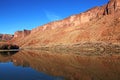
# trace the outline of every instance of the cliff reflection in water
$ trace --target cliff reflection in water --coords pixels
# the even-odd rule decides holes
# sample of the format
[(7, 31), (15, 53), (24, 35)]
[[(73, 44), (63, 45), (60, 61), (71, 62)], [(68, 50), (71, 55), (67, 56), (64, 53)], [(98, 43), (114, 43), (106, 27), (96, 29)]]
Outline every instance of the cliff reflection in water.
[[(68, 54), (54, 53), (38, 51), (34, 51), (30, 50), (32, 51), (21, 51), (16, 54), (15, 54), (12, 56), (10, 58), (16, 66), (30, 67), (40, 72), (43, 72), (50, 75), (55, 76), (62, 76), (67, 80), (119, 80), (120, 78), (120, 55), (96, 56), (86, 56), (74, 54)], [(6, 58), (5, 59), (6, 61)]]
[(13, 61), (15, 65), (29, 66), (41, 72), (44, 72), (51, 75), (56, 76), (62, 76), (69, 80), (79, 80), (77, 79), (84, 80), (116, 80), (120, 79), (120, 56), (108, 56), (104, 57), (100, 56), (82, 56), (74, 54), (61, 54), (45, 52), (31, 51), (23, 51), (21, 52), (20, 52), (14, 56), (13, 57)]
[(4, 52), (0, 52), (0, 62), (5, 62), (12, 61), (12, 56), (18, 52), (19, 51), (2, 51)]

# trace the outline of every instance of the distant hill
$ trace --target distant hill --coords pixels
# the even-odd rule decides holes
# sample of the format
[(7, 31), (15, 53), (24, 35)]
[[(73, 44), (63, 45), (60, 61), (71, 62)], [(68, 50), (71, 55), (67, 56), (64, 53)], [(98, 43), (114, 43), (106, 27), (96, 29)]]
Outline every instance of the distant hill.
[(13, 35), (9, 34), (0, 34), (0, 41), (7, 41), (12, 39), (13, 37)]

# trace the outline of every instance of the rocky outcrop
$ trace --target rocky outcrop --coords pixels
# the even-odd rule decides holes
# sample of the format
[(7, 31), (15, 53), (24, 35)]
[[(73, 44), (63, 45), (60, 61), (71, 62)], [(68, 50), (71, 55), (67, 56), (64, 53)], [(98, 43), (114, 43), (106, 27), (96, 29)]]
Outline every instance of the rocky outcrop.
[(7, 41), (12, 39), (13, 37), (13, 35), (7, 34), (0, 34), (0, 40), (3, 41)]
[(58, 27), (61, 28), (59, 27), (64, 27), (77, 26), (84, 23), (92, 21), (94, 19), (98, 19), (104, 16), (105, 15), (113, 14), (114, 13), (118, 11), (119, 11), (120, 7), (120, 1), (118, 0), (112, 0), (107, 3), (109, 4), (99, 7), (95, 7), (86, 11), (86, 12), (71, 16), (67, 18), (66, 18), (63, 20), (52, 22), (44, 25), (32, 30), (32, 32), (37, 32), (35, 31), (44, 30), (42, 31), (49, 29), (54, 29)]
[(22, 30), (24, 31), (19, 31), (15, 32), (14, 37), (15, 38), (19, 38), (28, 36), (31, 32), (31, 30)]
[(59, 21), (55, 21), (44, 25), (36, 28), (28, 32), (26, 36), (25, 33), (28, 31), (22, 31), (16, 32), (13, 40), (15, 43), (21, 46), (38, 46), (45, 45), (62, 44), (68, 44), (88, 42), (105, 42), (116, 43), (120, 43), (120, 23), (120, 1), (118, 0), (110, 0), (106, 5), (99, 7), (97, 7), (90, 9), (87, 11), (86, 12), (75, 15), (69, 17)]
[(110, 1), (107, 5), (105, 10), (105, 14), (111, 14), (116, 12), (120, 10), (120, 0), (110, 0)]
[(24, 37), (25, 38), (31, 34), (31, 30), (24, 30), (22, 31), (16, 31), (12, 40), (9, 41), (9, 43), (16, 44), (14, 43), (18, 44), (22, 42), (23, 39), (24, 41)]

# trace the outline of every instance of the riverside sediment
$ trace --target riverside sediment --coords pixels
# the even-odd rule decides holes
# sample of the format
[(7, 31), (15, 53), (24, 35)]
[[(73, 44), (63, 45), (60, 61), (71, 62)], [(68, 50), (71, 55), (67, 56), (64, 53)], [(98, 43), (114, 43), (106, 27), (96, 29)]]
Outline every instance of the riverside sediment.
[(27, 50), (25, 49), (31, 50), (35, 50), (50, 51), (60, 53), (70, 53), (85, 54), (92, 55), (96, 54), (94, 55), (109, 54), (119, 54), (120, 52), (120, 45), (118, 44), (104, 43), (76, 43), (78, 44), (64, 45), (60, 44), (58, 45), (44, 46), (39, 46), (33, 47), (31, 46), (27, 47), (23, 47), (20, 49)]

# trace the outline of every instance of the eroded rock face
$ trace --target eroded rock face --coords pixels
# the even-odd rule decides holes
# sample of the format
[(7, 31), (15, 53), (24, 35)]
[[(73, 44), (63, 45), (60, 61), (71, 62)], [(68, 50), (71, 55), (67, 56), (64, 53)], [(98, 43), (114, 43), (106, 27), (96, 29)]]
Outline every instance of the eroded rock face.
[[(16, 31), (14, 34), (14, 35), (13, 39), (8, 42), (10, 43), (19, 45), (17, 44), (19, 44), (23, 41), (21, 40), (25, 40), (23, 39), (25, 38), (31, 34), (31, 30), (24, 30), (22, 31)], [(22, 45), (23, 45), (23, 44), (22, 43)]]
[(110, 0), (108, 4), (106, 6), (104, 15), (105, 14), (112, 14), (120, 10), (120, 0)]
[[(66, 27), (75, 26), (88, 22), (93, 21), (91, 20), (95, 19), (105, 16), (103, 15), (108, 15), (114, 13), (120, 9), (120, 1), (118, 0), (110, 0), (107, 5), (106, 5), (99, 7), (95, 7), (83, 13), (76, 15), (74, 15), (64, 19), (64, 20), (57, 21), (46, 24), (37, 28), (32, 30), (32, 32), (37, 32), (35, 31), (44, 30), (42, 31), (50, 29), (54, 29), (58, 27)], [(41, 28), (42, 26), (42, 30)]]
[(7, 34), (0, 34), (0, 40), (5, 41), (11, 40), (13, 37), (13, 35)]
[(15, 38), (19, 38), (28, 36), (31, 32), (31, 30), (25, 30), (23, 31), (19, 31), (15, 32), (14, 37)]
[[(67, 44), (82, 42), (80, 43), (87, 42), (107, 42), (116, 43), (120, 43), (120, 26), (120, 0), (110, 0), (107, 4), (100, 7), (97, 7), (90, 9), (87, 11), (86, 12), (75, 15), (69, 17), (59, 21), (55, 21), (44, 25), (36, 28), (30, 31), (20, 31), (15, 33), (14, 42), (15, 42), (21, 46), (26, 46), (30, 45), (37, 46), (43, 45), (58, 44)], [(24, 37), (24, 39), (22, 38), (21, 40), (21, 37)], [(17, 39), (17, 40), (15, 39), (16, 37)]]

